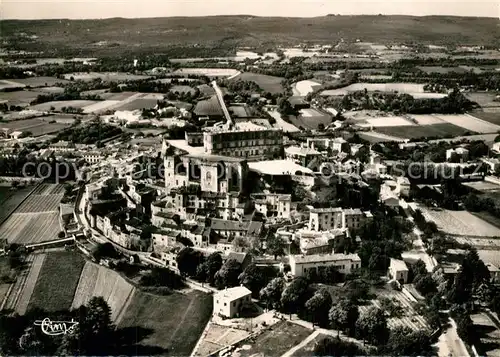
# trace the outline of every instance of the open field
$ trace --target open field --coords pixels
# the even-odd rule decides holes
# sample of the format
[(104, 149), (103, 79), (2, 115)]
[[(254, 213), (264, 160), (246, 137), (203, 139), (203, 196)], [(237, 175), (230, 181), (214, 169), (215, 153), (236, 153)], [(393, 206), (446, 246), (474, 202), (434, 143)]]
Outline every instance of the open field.
[(374, 128), (382, 127), (405, 126), (414, 126), (415, 124), (403, 117), (397, 116), (389, 116), (385, 117), (370, 118), (365, 120), (366, 123), (361, 123), (357, 125), (364, 127), (376, 127)]
[(25, 87), (26, 86), (16, 81), (4, 80), (0, 80), (0, 90), (7, 90), (20, 89)]
[(404, 142), (406, 138), (397, 137), (392, 135), (384, 134), (380, 132), (370, 131), (366, 131), (368, 132), (359, 132), (359, 136), (365, 140), (366, 140), (371, 143), (392, 142)]
[(107, 100), (103, 100), (89, 105), (84, 107), (83, 109), (84, 113), (98, 113), (103, 112), (107, 110), (112, 109), (117, 106), (120, 105), (121, 101)]
[(463, 128), (469, 131), (480, 133), (494, 133), (500, 130), (500, 126), (488, 122), (467, 114), (461, 115), (435, 115), (440, 119), (446, 122)]
[(283, 78), (281, 77), (270, 76), (266, 75), (248, 72), (243, 72), (233, 78), (232, 80), (252, 81), (258, 84), (260, 88), (262, 88), (265, 92), (269, 92), (273, 94), (276, 93), (281, 93), (284, 89), (282, 85)]
[(292, 116), (289, 117), (290, 122), (297, 127), (302, 127), (305, 129), (309, 129), (316, 130), (321, 123), (325, 127), (332, 123), (332, 116), (311, 108), (312, 109), (304, 109), (300, 110), (300, 114), (298, 117)]
[(41, 76), (43, 77), (30, 77), (22, 79), (16, 79), (15, 82), (20, 83), (28, 87), (34, 88), (41, 87), (51, 87), (56, 85), (57, 84), (65, 84), (69, 82), (67, 80), (54, 77)]
[(51, 111), (49, 110), (57, 111), (61, 111), (65, 107), (82, 108), (98, 103), (98, 101), (86, 100), (70, 100), (68, 101), (52, 101), (31, 106), (30, 105), (30, 109), (41, 111)]
[(32, 101), (36, 99), (38, 95), (45, 95), (46, 93), (42, 91), (38, 90), (37, 91), (31, 90), (18, 90), (20, 91), (6, 92), (0, 92), (0, 102), (6, 101), (9, 106), (14, 105), (24, 107), (29, 105)]
[(321, 83), (315, 81), (309, 80), (304, 80), (293, 84), (292, 89), (294, 93), (294, 95), (301, 96), (306, 96), (310, 93), (311, 93), (317, 88), (321, 86)]
[(497, 112), (475, 111), (470, 114), (475, 117), (488, 122), (496, 125), (500, 125), (500, 110)]
[(500, 229), (479, 218), (467, 211), (434, 210), (420, 206), (419, 207), (427, 221), (433, 221), (437, 225), (439, 230), (451, 235), (463, 236), (490, 237), (500, 237)]
[(179, 75), (201, 75), (209, 77), (228, 77), (237, 76), (240, 72), (237, 70), (229, 68), (182, 68), (177, 70), (172, 74)]
[(486, 181), (472, 181), (470, 182), (464, 182), (463, 185), (483, 193), (488, 192), (496, 192), (500, 191), (500, 185)]
[(64, 74), (65, 79), (69, 80), (72, 76), (74, 80), (91, 81), (99, 77), (102, 81), (107, 82), (115, 81), (116, 82), (120, 81), (135, 80), (146, 79), (151, 78), (148, 76), (131, 74), (127, 73), (111, 72), (104, 73), (92, 72), (87, 73), (72, 73)]
[(345, 95), (349, 93), (358, 91), (362, 91), (366, 88), (370, 92), (374, 91), (387, 92), (395, 92), (412, 94), (413, 93), (424, 93), (424, 84), (406, 83), (356, 83), (345, 87), (337, 89), (332, 90), (328, 90), (321, 92), (321, 95), (326, 96), (332, 96)]
[(10, 188), (12, 187), (0, 186), (0, 208), (1, 206), (0, 215), (0, 225), (12, 212), (30, 193), (34, 188), (34, 186), (31, 186), (15, 189)]
[[(7, 276), (5, 277), (10, 277), (15, 273), (10, 269), (9, 258), (6, 256), (1, 256), (0, 259), (0, 277)], [(8, 283), (0, 282), (0, 306), (2, 305), (4, 300), (9, 292), (9, 288), (10, 289), (12, 284)]]
[(44, 261), (28, 306), (29, 309), (38, 307), (48, 311), (57, 311), (63, 309), (70, 309), (73, 301), (79, 278), (85, 263), (85, 261), (81, 256), (74, 252), (52, 252), (47, 254)]
[[(272, 326), (261, 334), (251, 340), (245, 341), (240, 352), (240, 357), (261, 356), (280, 356), (301, 342), (312, 333), (312, 331), (302, 326), (286, 321), (282, 321)], [(247, 348), (246, 345), (250, 345)]]
[(50, 87), (42, 87), (38, 88), (39, 91), (50, 94), (60, 94), (64, 93), (64, 88), (62, 87), (52, 86)]
[(492, 107), (500, 107), (500, 101), (495, 101), (497, 95), (493, 92), (469, 92), (465, 94), (466, 98), (474, 102), (475, 102), (483, 108)]
[(437, 124), (421, 126), (407, 126), (377, 127), (376, 131), (386, 135), (393, 136), (401, 138), (413, 139), (427, 137), (435, 137), (454, 136), (452, 137), (463, 135), (469, 131), (465, 129), (455, 125), (448, 123), (444, 123), (442, 124)]
[(72, 304), (72, 308), (77, 308), (82, 305), (85, 305), (92, 297), (101, 296), (106, 300), (112, 311), (112, 319), (116, 322), (117, 318), (121, 316), (126, 309), (132, 298), (135, 292), (135, 287), (128, 282), (116, 272), (112, 270), (90, 262), (86, 262), (78, 283)]
[(167, 296), (158, 296), (146, 293), (137, 290), (123, 318), (118, 325), (119, 328), (132, 327), (139, 327), (153, 330), (151, 335), (147, 336), (140, 344), (150, 346), (158, 346), (169, 350), (161, 355), (188, 356), (192, 351), (203, 331), (212, 313), (212, 296), (196, 291), (185, 294), (175, 292)]
[(139, 98), (141, 99), (136, 99), (113, 108), (113, 110), (122, 111), (131, 111), (139, 109), (149, 109), (154, 108), (157, 104), (157, 100), (155, 99), (149, 99)]
[(442, 124), (446, 122), (434, 115), (409, 115), (410, 118), (414, 119), (417, 123), (419, 125), (429, 125)]

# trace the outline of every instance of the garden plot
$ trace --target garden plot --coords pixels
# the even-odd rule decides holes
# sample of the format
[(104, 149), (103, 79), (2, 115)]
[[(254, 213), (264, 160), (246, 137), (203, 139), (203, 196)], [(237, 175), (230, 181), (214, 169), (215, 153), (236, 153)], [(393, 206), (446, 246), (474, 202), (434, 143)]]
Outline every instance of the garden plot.
[(500, 237), (500, 229), (479, 218), (467, 211), (434, 210), (421, 207), (420, 208), (426, 220), (432, 221), (437, 225), (438, 229), (450, 235), (465, 236), (488, 237)]
[(20, 293), (19, 298), (16, 303), (15, 310), (18, 314), (22, 315), (26, 313), (30, 300), (35, 288), (36, 284), (38, 278), (45, 259), (45, 254), (36, 254), (29, 268), (29, 273), (28, 273), (21, 292)]
[(237, 329), (231, 327), (223, 326), (212, 323), (211, 322), (203, 337), (201, 342), (194, 355), (201, 357), (209, 356), (218, 351), (224, 348), (232, 345), (250, 335), (248, 331)]
[(495, 133), (500, 130), (500, 126), (493, 124), (481, 119), (472, 116), (467, 114), (461, 115), (437, 115), (438, 118), (444, 121), (471, 131), (479, 133)]
[(392, 329), (396, 328), (407, 327), (415, 331), (429, 330), (430, 326), (423, 316), (417, 314), (413, 307), (412, 303), (404, 293), (399, 291), (385, 289), (376, 291), (377, 299), (371, 301), (371, 305), (369, 306), (359, 306), (360, 314), (367, 310), (372, 306), (375, 306), (381, 309), (380, 300), (382, 298), (386, 298), (392, 300), (395, 305), (399, 305), (401, 309), (401, 316), (388, 318), (388, 327)]
[(121, 276), (116, 272), (99, 265), (87, 261), (84, 267), (78, 284), (72, 305), (73, 308), (77, 308), (82, 305), (85, 305), (92, 297), (101, 296), (105, 299), (111, 308), (113, 321), (116, 321), (126, 309), (132, 298), (135, 292), (135, 287), (129, 283)]
[(446, 122), (434, 115), (410, 115), (409, 117), (413, 119), (417, 122), (418, 125), (428, 125), (441, 124)]

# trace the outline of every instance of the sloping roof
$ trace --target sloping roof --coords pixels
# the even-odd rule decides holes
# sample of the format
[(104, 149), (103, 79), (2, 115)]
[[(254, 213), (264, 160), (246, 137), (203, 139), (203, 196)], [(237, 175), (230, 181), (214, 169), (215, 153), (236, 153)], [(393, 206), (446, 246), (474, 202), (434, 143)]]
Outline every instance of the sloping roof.
[(347, 254), (340, 253), (336, 254), (326, 254), (304, 255), (294, 255), (290, 256), (290, 261), (294, 260), (296, 264), (311, 263), (329, 262), (338, 261), (344, 261), (349, 260), (355, 262), (360, 262), (361, 260), (357, 254)]
[(233, 221), (235, 220), (228, 220), (213, 218), (211, 224), (211, 228), (215, 230), (226, 230), (243, 231), (247, 231), (249, 227), (249, 223), (247, 222)]
[(404, 261), (392, 258), (390, 260), (390, 267), (393, 268), (398, 271), (408, 271), (408, 268), (405, 262)]
[(228, 288), (218, 292), (214, 296), (219, 299), (225, 299), (231, 301), (233, 301), (249, 295), (251, 295), (251, 291), (247, 288), (243, 286), (239, 286), (239, 287)]
[(234, 252), (230, 252), (228, 255), (228, 260), (231, 259), (236, 261), (241, 264), (244, 262), (248, 255), (247, 253)]

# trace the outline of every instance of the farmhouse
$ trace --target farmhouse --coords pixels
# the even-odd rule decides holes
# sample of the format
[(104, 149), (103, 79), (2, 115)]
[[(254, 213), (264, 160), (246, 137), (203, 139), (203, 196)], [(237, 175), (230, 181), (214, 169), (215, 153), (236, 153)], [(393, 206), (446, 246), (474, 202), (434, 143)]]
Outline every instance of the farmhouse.
[(240, 287), (227, 288), (213, 295), (214, 314), (217, 314), (229, 318), (238, 317), (242, 310), (246, 307), (251, 305), (251, 291), (243, 286), (238, 286)]
[(409, 270), (404, 261), (391, 258), (390, 260), (389, 271), (389, 275), (391, 278), (404, 284), (407, 283), (408, 279), (408, 274)]
[(332, 266), (336, 267), (341, 274), (349, 274), (354, 270), (360, 268), (361, 264), (361, 258), (356, 254), (347, 254), (339, 253), (337, 254), (327, 254), (305, 255), (290, 255), (289, 258), (291, 270), (291, 274), (296, 277), (305, 275), (308, 271), (313, 270), (317, 271), (318, 270), (325, 267)]

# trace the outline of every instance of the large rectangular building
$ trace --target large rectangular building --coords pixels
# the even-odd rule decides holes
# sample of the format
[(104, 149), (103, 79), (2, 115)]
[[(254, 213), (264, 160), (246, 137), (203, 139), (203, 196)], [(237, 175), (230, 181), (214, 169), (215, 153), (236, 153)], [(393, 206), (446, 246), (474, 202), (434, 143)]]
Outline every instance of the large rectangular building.
[(357, 229), (367, 220), (372, 218), (371, 212), (363, 212), (359, 209), (343, 209), (339, 207), (334, 207), (332, 208), (324, 208), (312, 209), (310, 212), (310, 216), (308, 228), (314, 231), (327, 231), (335, 229)]
[(296, 277), (306, 275), (308, 271), (314, 270), (317, 272), (322, 268), (332, 266), (336, 267), (339, 272), (343, 274), (350, 274), (352, 271), (361, 267), (361, 258), (356, 254), (346, 254), (340, 253), (338, 254), (326, 254), (304, 255), (291, 255), (289, 260), (291, 269), (291, 274)]
[(281, 157), (283, 145), (283, 133), (281, 129), (268, 128), (254, 124), (250, 122), (237, 123), (232, 127), (215, 127), (208, 129), (203, 133), (204, 153), (211, 155), (220, 155), (244, 158), (248, 160), (256, 161)]

